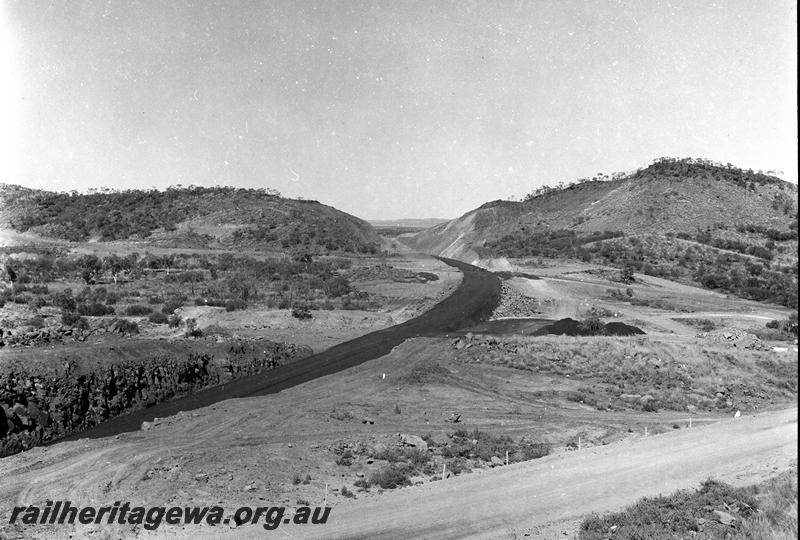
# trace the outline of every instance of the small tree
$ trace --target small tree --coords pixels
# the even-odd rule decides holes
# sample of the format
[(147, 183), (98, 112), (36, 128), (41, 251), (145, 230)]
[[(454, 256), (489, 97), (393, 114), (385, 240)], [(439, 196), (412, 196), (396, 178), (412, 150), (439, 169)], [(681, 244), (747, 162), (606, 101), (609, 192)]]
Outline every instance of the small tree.
[(596, 334), (602, 331), (604, 326), (602, 322), (598, 317), (593, 315), (579, 322), (579, 328), (582, 332), (592, 334)]
[(620, 281), (624, 283), (631, 283), (635, 281), (634, 269), (631, 265), (627, 265), (620, 271)]
[(17, 279), (17, 275), (13, 268), (8, 264), (6, 264), (5, 267), (6, 274), (8, 275), (9, 281), (13, 284)]

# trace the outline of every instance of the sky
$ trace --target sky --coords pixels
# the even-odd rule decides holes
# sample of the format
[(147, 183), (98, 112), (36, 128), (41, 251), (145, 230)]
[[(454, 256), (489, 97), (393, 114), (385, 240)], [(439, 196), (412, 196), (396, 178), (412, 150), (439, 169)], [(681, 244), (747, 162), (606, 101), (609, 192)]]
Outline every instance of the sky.
[(283, 195), (317, 200), (366, 219), (456, 217), (489, 200), (522, 196), (539, 186), (644, 166), (660, 156), (707, 158), (747, 168), (784, 171), (783, 178), (797, 182), (796, 5), (790, 0), (588, 1), (584, 0), (330, 1), (0, 0), (0, 182), (54, 190), (229, 185), (278, 189)]

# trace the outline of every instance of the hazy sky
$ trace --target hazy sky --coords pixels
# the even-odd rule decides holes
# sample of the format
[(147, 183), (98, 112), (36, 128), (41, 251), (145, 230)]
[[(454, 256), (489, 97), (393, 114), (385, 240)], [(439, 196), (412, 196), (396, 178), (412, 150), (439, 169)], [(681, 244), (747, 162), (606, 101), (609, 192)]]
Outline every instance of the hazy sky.
[(186, 1), (0, 0), (0, 182), (63, 190), (108, 186), (123, 188), (197, 184), (275, 187), (286, 195), (320, 200), (363, 218), (454, 217), (489, 200), (523, 195), (539, 185), (643, 166), (658, 156), (705, 157), (746, 167), (783, 170), (787, 179), (797, 181), (796, 8), (792, 0), (492, 1)]

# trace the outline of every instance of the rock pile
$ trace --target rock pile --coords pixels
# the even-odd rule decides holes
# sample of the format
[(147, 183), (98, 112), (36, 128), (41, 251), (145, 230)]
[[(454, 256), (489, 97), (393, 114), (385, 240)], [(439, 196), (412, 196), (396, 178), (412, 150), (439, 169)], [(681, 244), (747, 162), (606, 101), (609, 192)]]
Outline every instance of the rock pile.
[(697, 337), (705, 338), (715, 343), (720, 343), (727, 344), (733, 347), (755, 350), (767, 351), (772, 350), (772, 347), (766, 344), (754, 335), (739, 329), (732, 328), (720, 329), (709, 332), (704, 332), (697, 334)]
[(51, 326), (39, 328), (25, 326), (13, 329), (0, 329), (0, 347), (12, 347), (34, 346), (51, 343), (69, 341), (83, 342), (93, 334), (116, 333), (127, 336), (131, 335), (132, 324), (122, 319), (105, 319), (98, 322), (90, 329), (81, 329), (66, 325)]
[(541, 313), (541, 307), (538, 299), (526, 296), (515, 289), (505, 282), (501, 283), (501, 299), (498, 306), (492, 314), (492, 318), (509, 318), (530, 317)]

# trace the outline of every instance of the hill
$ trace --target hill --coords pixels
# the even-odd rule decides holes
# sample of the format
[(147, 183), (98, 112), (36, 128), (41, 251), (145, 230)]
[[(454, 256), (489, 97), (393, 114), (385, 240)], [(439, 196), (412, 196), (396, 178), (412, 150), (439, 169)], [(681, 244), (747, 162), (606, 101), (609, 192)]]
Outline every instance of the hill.
[(73, 241), (143, 240), (150, 244), (168, 247), (244, 247), (256, 249), (301, 249), (312, 252), (327, 251), (342, 251), (373, 254), (378, 248), (378, 234), (367, 222), (318, 202), (285, 198), (272, 190), (213, 187), (170, 188), (164, 191), (152, 190), (108, 191), (86, 194), (53, 192), (28, 189), (20, 186), (0, 185), (0, 226), (47, 237)]
[(421, 251), (468, 260), (496, 257), (570, 257), (609, 264), (729, 291), (762, 301), (769, 299), (788, 305), (788, 296), (797, 292), (797, 186), (770, 175), (702, 160), (663, 158), (631, 174), (606, 180), (593, 179), (553, 188), (543, 187), (530, 194), (522, 202), (500, 201), (490, 202), (452, 221), (433, 227), (404, 240), (411, 246)]

